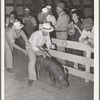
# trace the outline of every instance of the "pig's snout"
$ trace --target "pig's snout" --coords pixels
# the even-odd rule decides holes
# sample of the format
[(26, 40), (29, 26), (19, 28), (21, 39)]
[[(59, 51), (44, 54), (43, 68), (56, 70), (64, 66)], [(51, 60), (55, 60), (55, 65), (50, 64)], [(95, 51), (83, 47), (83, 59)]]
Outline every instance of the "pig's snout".
[(65, 80), (63, 76), (59, 76), (59, 78), (61, 86), (68, 88), (67, 87), (69, 86), (69, 82), (66, 80)]

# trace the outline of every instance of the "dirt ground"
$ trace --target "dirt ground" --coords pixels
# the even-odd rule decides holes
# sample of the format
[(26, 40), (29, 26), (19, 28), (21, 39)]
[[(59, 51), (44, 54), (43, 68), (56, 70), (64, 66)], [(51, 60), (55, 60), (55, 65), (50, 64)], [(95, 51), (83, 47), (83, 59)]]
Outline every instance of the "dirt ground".
[(70, 86), (67, 88), (59, 89), (58, 86), (54, 87), (51, 86), (51, 81), (47, 74), (41, 76), (43, 77), (38, 81), (33, 82), (33, 85), (30, 87), (29, 88), (27, 84), (28, 82), (28, 68), (27, 70), (28, 62), (28, 58), (21, 52), (15, 50), (14, 53), (14, 72), (12, 73), (8, 73), (5, 69), (5, 100), (93, 100), (93, 82), (85, 83), (84, 79), (71, 75), (69, 75), (69, 80)]

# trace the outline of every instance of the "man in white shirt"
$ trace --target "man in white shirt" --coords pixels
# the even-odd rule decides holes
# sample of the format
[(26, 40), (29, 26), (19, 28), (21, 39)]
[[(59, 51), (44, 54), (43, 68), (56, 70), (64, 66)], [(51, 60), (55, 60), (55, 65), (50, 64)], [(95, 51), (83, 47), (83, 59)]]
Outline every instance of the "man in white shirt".
[(94, 31), (93, 22), (91, 18), (88, 18), (84, 19), (84, 20), (81, 26), (83, 30), (82, 31), (81, 35), (79, 39), (79, 41), (90, 46), (92, 48), (94, 48)]
[(33, 33), (29, 39), (29, 44), (28, 42), (26, 48), (28, 53), (29, 59), (28, 72), (29, 70), (29, 80), (28, 85), (31, 86), (33, 82), (33, 80), (37, 80), (36, 75), (35, 68), (36, 56), (39, 55), (43, 55), (43, 51), (40, 50), (41, 46), (43, 46), (45, 43), (48, 49), (53, 48), (55, 48), (53, 44), (51, 42), (50, 38), (49, 33), (53, 31), (55, 29), (49, 24), (51, 23), (44, 23), (41, 29), (42, 30), (39, 30)]

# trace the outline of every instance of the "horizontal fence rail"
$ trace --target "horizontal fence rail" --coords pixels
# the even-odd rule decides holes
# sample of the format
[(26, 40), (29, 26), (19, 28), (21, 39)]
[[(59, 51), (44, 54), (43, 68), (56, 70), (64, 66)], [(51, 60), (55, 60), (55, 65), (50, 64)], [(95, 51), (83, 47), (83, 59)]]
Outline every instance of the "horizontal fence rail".
[(83, 71), (67, 66), (63, 65), (64, 69), (65, 68), (67, 67), (69, 71), (69, 73), (74, 75), (85, 79), (85, 82), (93, 81), (94, 79), (94, 74), (91, 74), (90, 71), (90, 67), (94, 67), (94, 59), (91, 59), (91, 53), (92, 53), (95, 51), (87, 45), (83, 44), (79, 42), (77, 42), (66, 40), (56, 39), (52, 38), (52, 42), (58, 46), (63, 47), (74, 49), (82, 51), (85, 51), (86, 53), (86, 57), (76, 55), (72, 54), (71, 54), (64, 52), (53, 50), (49, 50), (49, 53), (54, 57), (59, 58), (65, 60), (66, 60), (77, 63), (84, 65), (85, 65), (85, 69), (87, 70)]

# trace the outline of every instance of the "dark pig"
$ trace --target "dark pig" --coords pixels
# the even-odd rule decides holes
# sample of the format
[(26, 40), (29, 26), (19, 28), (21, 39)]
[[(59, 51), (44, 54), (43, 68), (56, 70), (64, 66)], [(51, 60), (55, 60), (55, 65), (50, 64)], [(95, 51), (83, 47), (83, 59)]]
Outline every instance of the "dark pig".
[(55, 86), (56, 84), (56, 82), (58, 82), (60, 86), (60, 88), (64, 87), (68, 87), (69, 86), (68, 77), (68, 70), (63, 68), (63, 66), (56, 61), (55, 61), (51, 58), (47, 56), (45, 58), (42, 56), (38, 56), (36, 62), (36, 67), (37, 79), (39, 79), (41, 75), (42, 70), (44, 70), (49, 73), (49, 75), (52, 81), (52, 86)]

